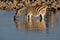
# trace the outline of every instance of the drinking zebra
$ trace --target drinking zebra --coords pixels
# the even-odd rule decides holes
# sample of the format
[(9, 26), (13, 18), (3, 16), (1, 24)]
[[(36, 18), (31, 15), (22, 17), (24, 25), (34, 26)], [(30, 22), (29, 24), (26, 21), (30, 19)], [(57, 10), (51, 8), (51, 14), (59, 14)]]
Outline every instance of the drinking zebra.
[(45, 13), (46, 15), (46, 9), (49, 7), (46, 5), (43, 6), (37, 5), (33, 6), (24, 7), (21, 9), (17, 10), (17, 11), (14, 17), (15, 18), (19, 17), (22, 13), (26, 14), (28, 20), (31, 20), (33, 18), (31, 17), (36, 17), (40, 16), (42, 20), (43, 18), (44, 20)]

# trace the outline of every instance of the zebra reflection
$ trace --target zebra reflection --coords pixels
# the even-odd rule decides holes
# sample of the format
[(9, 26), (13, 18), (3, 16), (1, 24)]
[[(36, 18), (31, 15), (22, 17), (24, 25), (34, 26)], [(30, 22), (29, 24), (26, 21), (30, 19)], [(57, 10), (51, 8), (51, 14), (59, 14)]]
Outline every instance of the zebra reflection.
[(36, 32), (44, 32), (42, 33), (46, 32), (46, 24), (45, 20), (40, 20), (42, 21), (38, 20), (33, 20), (29, 21), (25, 20), (26, 21), (22, 22), (21, 21), (17, 19), (13, 21), (15, 22), (17, 28), (19, 28), (23, 31), (27, 31)]

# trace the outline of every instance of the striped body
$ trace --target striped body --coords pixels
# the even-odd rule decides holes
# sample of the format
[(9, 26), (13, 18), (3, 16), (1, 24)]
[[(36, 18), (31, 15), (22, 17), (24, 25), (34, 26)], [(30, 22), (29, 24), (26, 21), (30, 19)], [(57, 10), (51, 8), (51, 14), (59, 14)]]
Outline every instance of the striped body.
[(41, 15), (43, 19), (44, 19), (44, 18), (46, 11), (46, 9), (49, 7), (47, 5), (43, 6), (38, 5), (32, 6), (28, 5), (30, 6), (26, 6), (24, 9), (24, 6), (21, 10), (20, 8), (15, 15), (15, 18), (20, 16), (22, 13), (27, 14), (27, 19), (31, 19), (33, 17), (37, 17)]
[(28, 9), (28, 11), (27, 18), (28, 16), (30, 20), (32, 17), (37, 17), (41, 15), (41, 16), (43, 20), (46, 13), (46, 9), (49, 7), (47, 5), (43, 6), (38, 6), (40, 5), (36, 6), (26, 8)]

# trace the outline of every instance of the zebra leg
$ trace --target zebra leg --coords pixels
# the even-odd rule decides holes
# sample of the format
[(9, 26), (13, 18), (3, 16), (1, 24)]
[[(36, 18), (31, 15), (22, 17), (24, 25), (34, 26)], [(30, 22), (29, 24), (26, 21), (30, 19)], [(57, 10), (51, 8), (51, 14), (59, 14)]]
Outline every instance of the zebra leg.
[(42, 14), (42, 18), (44, 21), (44, 16), (46, 15)]
[(40, 19), (41, 17), (40, 21), (43, 20), (44, 20), (44, 18), (45, 14), (40, 14)]
[(40, 15), (40, 22), (42, 19), (42, 15)]
[(27, 20), (30, 22), (32, 19), (32, 15), (27, 15)]
[(29, 20), (29, 15), (27, 15), (27, 20)]

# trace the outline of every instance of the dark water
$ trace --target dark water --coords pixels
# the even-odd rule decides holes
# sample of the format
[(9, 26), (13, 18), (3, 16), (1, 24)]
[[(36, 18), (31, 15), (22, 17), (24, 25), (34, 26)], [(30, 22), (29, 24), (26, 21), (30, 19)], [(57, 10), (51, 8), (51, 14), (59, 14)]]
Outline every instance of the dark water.
[[(15, 16), (15, 11), (6, 11), (0, 10), (0, 40), (60, 40), (60, 12), (58, 12), (55, 14), (50, 14), (52, 15), (47, 18), (49, 20), (44, 20), (40, 21), (40, 20), (36, 20), (28, 21), (24, 20), (24, 16), (22, 14), (20, 18), (19, 16), (19, 19), (14, 21), (13, 18), (14, 14)], [(38, 19), (39, 19), (39, 17), (37, 18)], [(36, 18), (35, 18), (35, 19), (36, 19)]]

